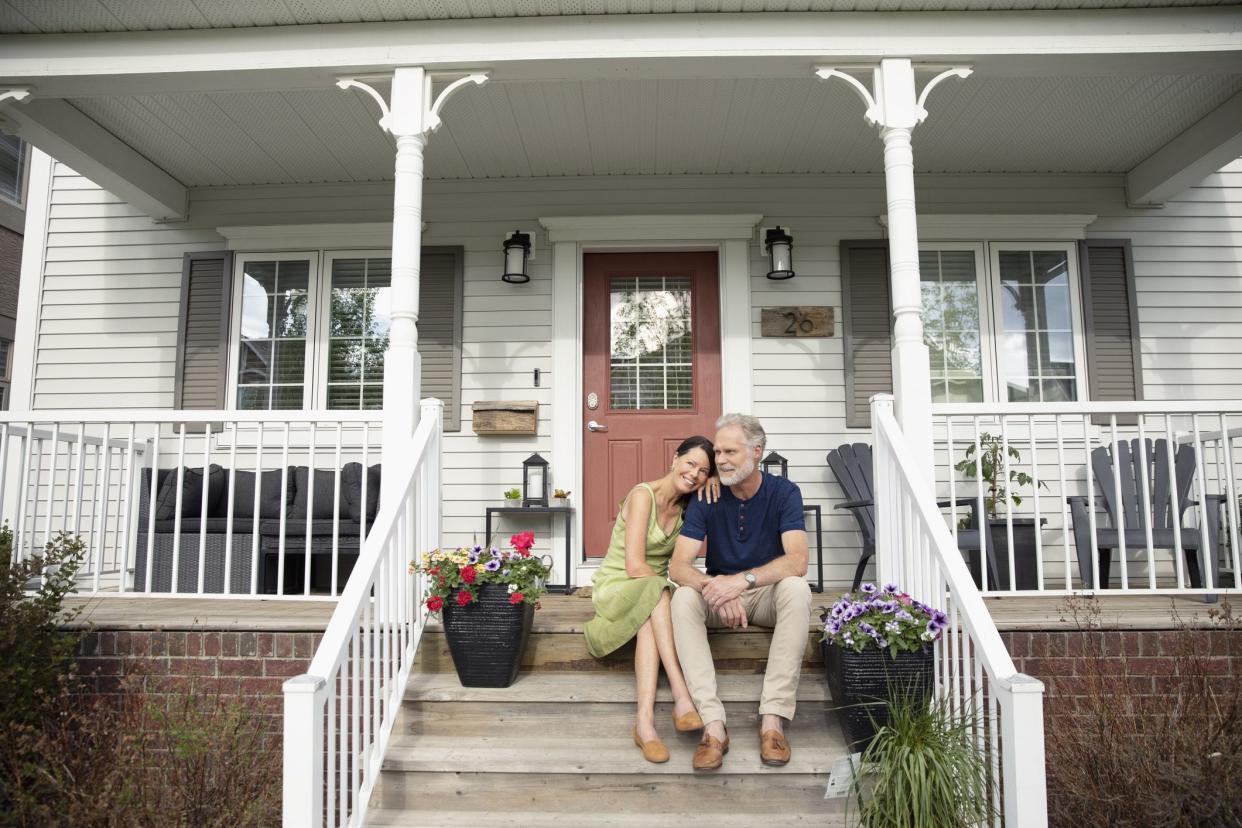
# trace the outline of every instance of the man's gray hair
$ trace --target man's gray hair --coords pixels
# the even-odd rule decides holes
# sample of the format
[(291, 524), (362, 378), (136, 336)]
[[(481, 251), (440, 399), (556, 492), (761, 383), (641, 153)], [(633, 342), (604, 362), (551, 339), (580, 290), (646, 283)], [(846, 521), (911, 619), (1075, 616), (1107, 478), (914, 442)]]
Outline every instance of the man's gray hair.
[(730, 426), (735, 426), (740, 428), (749, 447), (758, 447), (762, 450), (766, 445), (766, 433), (760, 421), (754, 416), (737, 413), (729, 413), (720, 417), (715, 424), (717, 430)]

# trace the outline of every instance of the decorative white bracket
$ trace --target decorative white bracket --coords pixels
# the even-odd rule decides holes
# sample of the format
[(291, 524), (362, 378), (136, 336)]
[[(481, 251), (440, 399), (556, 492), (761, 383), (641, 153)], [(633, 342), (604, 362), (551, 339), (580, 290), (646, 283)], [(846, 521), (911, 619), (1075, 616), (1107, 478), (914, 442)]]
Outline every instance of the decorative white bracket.
[(15, 125), (8, 119), (4, 117), (3, 109), (7, 105), (13, 102), (26, 102), (30, 100), (33, 92), (33, 87), (24, 86), (0, 89), (0, 128), (6, 128), (10, 131), (15, 130)]
[[(839, 78), (847, 82), (864, 103), (866, 121), (870, 126), (911, 128), (923, 122), (928, 116), (925, 104), (931, 91), (944, 80), (953, 76), (965, 78), (972, 74), (972, 68), (967, 66), (943, 67), (913, 64), (903, 59), (884, 59), (879, 65), (835, 67), (824, 66), (816, 67), (815, 75), (823, 79)], [(914, 96), (914, 72), (943, 69), (927, 82), (920, 93)], [(847, 71), (872, 71), (874, 93)]]
[[(399, 132), (424, 135), (434, 132), (442, 123), (440, 113), (448, 100), (457, 90), (470, 82), (480, 86), (488, 80), (489, 73), (484, 71), (463, 74), (459, 72), (449, 73), (423, 73), (422, 110), (416, 120), (418, 125), (412, 131), (400, 129), (397, 125), (389, 105), (378, 90), (365, 81), (382, 79), (375, 76), (368, 76), (364, 81), (354, 77), (342, 77), (337, 79), (337, 86), (342, 89), (357, 88), (365, 92), (375, 100), (381, 111), (381, 116), (378, 123), (386, 131), (395, 135)], [(454, 78), (433, 100), (433, 82), (450, 78)], [(383, 80), (393, 76), (383, 76)], [(430, 100), (430, 106), (425, 105)]]

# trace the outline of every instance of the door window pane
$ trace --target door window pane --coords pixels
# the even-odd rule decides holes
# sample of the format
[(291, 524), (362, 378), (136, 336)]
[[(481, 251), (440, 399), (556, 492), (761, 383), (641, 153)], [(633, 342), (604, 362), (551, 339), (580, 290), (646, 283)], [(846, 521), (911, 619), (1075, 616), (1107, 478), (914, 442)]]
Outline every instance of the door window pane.
[(20, 206), (22, 201), (26, 146), (24, 142), (16, 136), (0, 133), (0, 196)]
[(693, 346), (691, 324), (691, 291), (689, 277), (637, 277), (612, 279), (610, 285), (610, 404), (613, 409), (645, 410), (656, 409), (689, 409), (693, 407)]
[(303, 405), (306, 376), (305, 363), (309, 278), (309, 261), (252, 261), (245, 264), (242, 279), (242, 313), (238, 376), (237, 405), (238, 409), (301, 409)]
[(1001, 337), (1005, 350), (1007, 399), (1016, 402), (1046, 402), (1073, 401), (1077, 399), (1076, 365), (1070, 307), (1068, 256), (1064, 251), (1033, 251), (1005, 250), (998, 253), (1000, 285), (1001, 318), (1004, 329)]
[(390, 325), (391, 258), (339, 258), (332, 261), (331, 271), (327, 384), (327, 406), (331, 409), (369, 409), (382, 407), (383, 367)]
[(924, 338), (930, 352), (932, 399), (936, 402), (983, 402), (983, 379), (979, 319), (979, 290), (974, 250), (928, 250), (920, 252), (920, 263), (924, 332)]

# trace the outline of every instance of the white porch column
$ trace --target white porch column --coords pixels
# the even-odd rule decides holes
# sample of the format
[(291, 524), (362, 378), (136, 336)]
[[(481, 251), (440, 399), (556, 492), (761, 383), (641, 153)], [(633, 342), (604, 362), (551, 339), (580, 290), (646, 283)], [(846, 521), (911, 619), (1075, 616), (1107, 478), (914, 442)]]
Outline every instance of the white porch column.
[[(395, 137), (396, 148), (392, 233), (389, 346), (385, 354), (384, 383), (384, 433), (382, 460), (385, 471), (400, 469), (407, 439), (413, 434), (419, 419), (421, 388), (421, 359), (417, 349), (420, 282), (424, 151), (428, 137), (441, 124), (439, 113), (449, 96), (465, 83), (483, 84), (487, 73), (456, 73), (457, 79), (447, 85), (438, 97), (433, 97), (433, 77), (420, 66), (397, 67), (392, 74), (390, 105), (373, 87), (352, 78), (338, 80), (340, 88), (359, 88), (375, 99), (383, 113), (378, 124)], [(382, 506), (399, 496), (396, 485), (381, 488)]]
[(917, 467), (925, 471), (929, 488), (934, 485), (929, 353), (923, 338), (919, 257), (911, 134), (914, 128), (928, 116), (923, 104), (932, 88), (950, 75), (966, 77), (971, 70), (957, 66), (937, 74), (919, 94), (916, 89), (915, 68), (908, 58), (883, 59), (872, 71), (874, 94), (853, 76), (827, 66), (816, 70), (821, 78), (837, 77), (850, 83), (867, 105), (866, 122), (878, 128), (883, 142), (889, 237), (890, 289), (895, 320), (892, 359), (896, 417), (916, 457)]

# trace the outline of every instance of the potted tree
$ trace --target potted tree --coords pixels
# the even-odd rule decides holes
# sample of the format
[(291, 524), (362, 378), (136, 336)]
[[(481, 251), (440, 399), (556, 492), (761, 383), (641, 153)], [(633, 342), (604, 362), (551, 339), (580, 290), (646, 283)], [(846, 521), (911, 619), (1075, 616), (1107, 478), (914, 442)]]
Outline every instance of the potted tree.
[(534, 533), (524, 532), (511, 536), (509, 550), (478, 546), (448, 550), (433, 550), (411, 565), (413, 570), (427, 577), (425, 604), (428, 610), (442, 615), (445, 635), (459, 680), (465, 687), (508, 687), (516, 679), (539, 599), (546, 590), (545, 584), (551, 569), (550, 560), (533, 556)]
[(827, 679), (846, 740), (855, 751), (865, 750), (880, 727), (888, 722), (888, 704), (902, 698), (926, 701), (932, 689), (934, 658), (931, 646), (949, 625), (945, 613), (916, 600), (893, 584), (887, 584), (882, 589), (871, 583), (863, 583), (858, 592), (848, 593), (821, 614), (824, 632), (822, 642)]
[[(1001, 510), (1005, 503), (1016, 509), (1024, 500), (1015, 489), (1035, 482), (1031, 476), (1015, 467), (1021, 462), (1021, 452), (1011, 444), (1006, 445), (1002, 435), (983, 431), (978, 444), (970, 443), (965, 448), (962, 459), (953, 468), (972, 481), (982, 479), (984, 486), (984, 509), (989, 541), (995, 553), (995, 570), (988, 573), (988, 589), (1010, 590), (1009, 555), (1009, 519)], [(1013, 517), (1014, 586), (1020, 590), (1039, 589), (1036, 555), (1037, 548), (1035, 518)], [(979, 550), (971, 550), (970, 555), (970, 569), (977, 586), (981, 588)], [(1041, 480), (1039, 485), (1046, 489), (1046, 485)], [(1006, 475), (1006, 456), (1009, 461)]]

